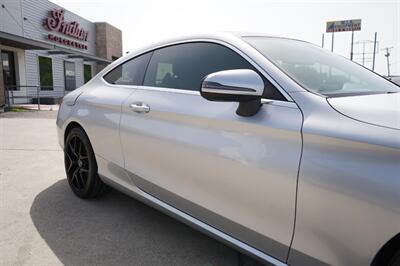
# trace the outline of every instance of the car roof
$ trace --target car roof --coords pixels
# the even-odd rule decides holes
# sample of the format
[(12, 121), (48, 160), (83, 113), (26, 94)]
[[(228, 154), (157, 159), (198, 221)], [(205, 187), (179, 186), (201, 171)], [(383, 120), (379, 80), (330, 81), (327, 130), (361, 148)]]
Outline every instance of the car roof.
[[(232, 44), (234, 43), (243, 42), (242, 37), (247, 36), (255, 36), (254, 33), (225, 32), (210, 32), (206, 33), (184, 34), (163, 39), (159, 41), (153, 42), (129, 52), (129, 54), (123, 56), (110, 64), (113, 65), (117, 65), (123, 61), (128, 60), (139, 55), (151, 50), (181, 42), (187, 42), (199, 40), (205, 40), (203, 41), (211, 40), (215, 40), (224, 42)], [(257, 34), (257, 36), (266, 36), (273, 37), (275, 36), (264, 34)]]
[[(133, 53), (142, 50), (146, 50), (155, 48), (166, 45), (175, 43), (180, 42), (195, 40), (208, 40), (206, 39), (214, 40), (218, 40), (223, 41), (230, 42), (235, 39), (239, 40), (247, 34), (236, 32), (209, 32), (207, 33), (198, 33), (184, 34), (165, 38), (159, 41), (153, 42), (132, 52)], [(257, 36), (268, 36), (261, 34)]]
[(265, 33), (249, 32), (241, 32), (219, 31), (214, 32), (185, 34), (177, 36), (166, 38), (157, 42), (153, 42), (132, 51), (128, 54), (113, 62), (112, 64), (120, 62), (134, 57), (147, 51), (159, 48), (165, 46), (187, 41), (187, 42), (199, 40), (205, 40), (203, 41), (211, 40), (215, 40), (227, 43), (232, 44), (232, 45), (244, 42), (243, 37), (268, 37), (289, 39), (296, 40), (291, 38), (274, 35)]

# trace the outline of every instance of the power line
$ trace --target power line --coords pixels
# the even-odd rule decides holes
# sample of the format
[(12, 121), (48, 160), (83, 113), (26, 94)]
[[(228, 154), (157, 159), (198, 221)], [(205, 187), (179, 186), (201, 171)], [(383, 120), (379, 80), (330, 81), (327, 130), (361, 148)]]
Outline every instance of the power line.
[[(372, 69), (374, 72), (375, 64), (375, 54), (378, 53), (379, 49), (379, 43), (377, 40), (377, 33), (375, 33), (375, 35), (374, 40), (361, 40), (353, 43), (355, 48), (359, 48), (361, 45), (361, 51), (359, 52), (353, 52), (353, 60), (362, 65), (365, 66), (366, 63), (372, 63)], [(371, 52), (371, 46), (373, 50)]]

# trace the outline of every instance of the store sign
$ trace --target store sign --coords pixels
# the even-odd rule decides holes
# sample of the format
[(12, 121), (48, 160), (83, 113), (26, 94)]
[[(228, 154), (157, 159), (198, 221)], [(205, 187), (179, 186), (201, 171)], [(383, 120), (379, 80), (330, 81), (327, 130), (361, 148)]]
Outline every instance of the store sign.
[(72, 40), (57, 36), (52, 34), (48, 34), (47, 36), (48, 40), (64, 45), (69, 46), (75, 48), (86, 50), (88, 49), (88, 46), (85, 44), (81, 43), (77, 41)]
[(51, 41), (60, 43), (64, 45), (73, 47), (75, 48), (87, 50), (87, 45), (80, 41), (87, 42), (88, 32), (80, 26), (78, 22), (74, 21), (70, 22), (65, 22), (64, 15), (65, 11), (61, 9), (57, 10), (57, 9), (49, 12), (49, 17), (44, 19), (43, 25), (46, 29), (60, 33), (66, 36), (74, 38), (79, 41), (72, 40), (62, 37), (57, 36), (53, 34), (48, 34), (47, 38)]
[(331, 21), (327, 22), (326, 27), (326, 32), (334, 32), (353, 31), (360, 31), (361, 29), (361, 19), (355, 19), (353, 20), (333, 21)]

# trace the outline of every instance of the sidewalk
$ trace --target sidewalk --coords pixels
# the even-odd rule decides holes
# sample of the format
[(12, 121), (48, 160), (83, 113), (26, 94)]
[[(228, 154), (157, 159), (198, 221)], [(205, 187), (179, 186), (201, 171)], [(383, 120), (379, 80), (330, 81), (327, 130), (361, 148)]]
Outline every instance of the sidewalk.
[[(58, 104), (52, 105), (47, 105), (41, 104), (40, 106), (40, 110), (45, 111), (58, 111), (59, 107), (59, 105)], [(38, 105), (36, 104), (18, 104), (18, 106), (28, 109), (33, 110), (38, 110)]]
[(53, 111), (45, 110), (38, 111), (37, 109), (25, 109), (21, 108), (21, 110), (18, 106), (18, 112), (14, 111), (2, 112), (0, 112), (0, 119), (3, 118), (35, 118), (44, 119), (42, 118), (51, 119), (55, 119), (57, 116), (58, 108), (57, 110), (53, 109)]
[[(15, 104), (11, 106), (15, 108), (20, 108), (30, 110), (39, 110), (39, 105), (37, 104)], [(43, 111), (58, 111), (59, 107), (59, 105), (57, 104), (52, 105), (40, 104), (40, 110)]]

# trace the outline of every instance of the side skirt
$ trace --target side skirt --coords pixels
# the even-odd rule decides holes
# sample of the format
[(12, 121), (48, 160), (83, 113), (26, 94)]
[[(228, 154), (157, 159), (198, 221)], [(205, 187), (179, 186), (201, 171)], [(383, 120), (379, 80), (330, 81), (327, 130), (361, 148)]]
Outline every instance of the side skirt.
[(133, 185), (125, 183), (123, 184), (101, 175), (101, 179), (110, 186), (147, 204), (188, 225), (232, 247), (233, 248), (262, 261), (279, 266), (287, 266), (287, 264), (254, 248), (244, 243), (237, 239), (232, 237), (217, 229), (185, 213), (164, 202)]

